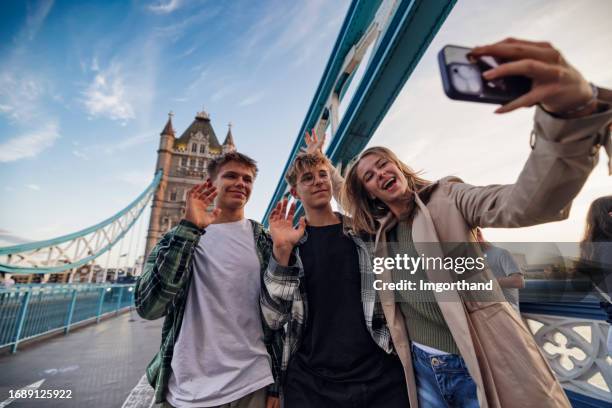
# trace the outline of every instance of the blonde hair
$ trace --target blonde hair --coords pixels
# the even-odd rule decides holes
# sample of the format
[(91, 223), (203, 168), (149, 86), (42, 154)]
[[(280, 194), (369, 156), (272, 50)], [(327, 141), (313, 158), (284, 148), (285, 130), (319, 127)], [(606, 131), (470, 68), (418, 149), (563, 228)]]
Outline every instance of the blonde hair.
[(320, 153), (309, 153), (301, 152), (296, 157), (285, 175), (285, 179), (291, 187), (295, 187), (297, 183), (297, 179), (300, 174), (321, 164), (324, 164), (331, 168), (332, 164), (327, 157)]
[(407, 180), (408, 186), (411, 191), (417, 191), (432, 183), (424, 178), (419, 177), (418, 173), (401, 161), (390, 149), (378, 146), (369, 148), (362, 152), (358, 158), (350, 167), (347, 172), (341, 195), (341, 205), (352, 219), (351, 226), (357, 233), (376, 234), (377, 223), (376, 219), (385, 215), (389, 212), (389, 208), (380, 200), (375, 198), (371, 198), (357, 174), (357, 169), (358, 165), (363, 158), (370, 155), (376, 155), (386, 159), (398, 167)]

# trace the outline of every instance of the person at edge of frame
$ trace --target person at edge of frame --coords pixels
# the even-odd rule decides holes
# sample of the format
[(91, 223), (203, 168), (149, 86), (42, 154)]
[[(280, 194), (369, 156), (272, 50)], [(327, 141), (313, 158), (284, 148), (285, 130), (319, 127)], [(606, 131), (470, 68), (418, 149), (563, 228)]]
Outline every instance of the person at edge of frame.
[(524, 273), (510, 252), (503, 248), (496, 246), (485, 239), (481, 228), (476, 228), (476, 238), (479, 243), (486, 258), (487, 265), (495, 276), (507, 302), (520, 314), (519, 297), (519, 290), (525, 287)]
[[(146, 369), (148, 381), (155, 389), (155, 401), (165, 407), (279, 408), (280, 404), (275, 380), (280, 353), (280, 340), (262, 324), (259, 296), (263, 272), (267, 266), (272, 247), (269, 236), (260, 223), (244, 218), (244, 208), (250, 197), (257, 170), (256, 162), (242, 153), (230, 152), (210, 162), (207, 169), (210, 179), (188, 190), (185, 215), (178, 225), (163, 236), (147, 258), (143, 273), (136, 283), (135, 301), (138, 314), (146, 319), (156, 319), (165, 316), (160, 350)], [(209, 210), (216, 197), (216, 208)]]
[[(532, 79), (531, 91), (495, 110), (499, 114), (536, 105), (531, 153), (515, 184), (479, 186), (470, 185), (455, 176), (431, 182), (420, 177), (386, 147), (371, 147), (362, 152), (346, 173), (341, 202), (352, 223), (351, 228), (357, 234), (370, 234), (377, 256), (394, 256), (387, 249), (387, 242), (398, 241), (402, 252), (435, 257), (443, 256), (441, 244), (457, 242), (476, 243), (475, 228), (517, 228), (567, 219), (572, 202), (597, 162), (599, 147), (604, 145), (610, 155), (612, 146), (607, 128), (612, 121), (612, 91), (593, 86), (548, 43), (509, 38), (494, 44), (473, 48), (471, 53), (473, 57), (490, 56), (508, 61), (482, 74), (488, 80), (514, 75), (523, 75)], [(466, 301), (455, 291), (444, 291), (445, 301), (434, 301), (426, 311), (423, 303), (381, 299), (393, 344), (404, 366), (411, 407), (570, 407), (568, 399), (532, 335), (507, 302)], [(424, 271), (431, 281), (453, 281), (450, 271), (428, 269)], [(390, 280), (392, 270), (381, 277)]]
[(369, 253), (360, 237), (346, 232), (346, 218), (332, 210), (332, 178), (340, 176), (320, 150), (321, 143), (314, 132), (312, 137), (306, 132), (307, 151), (299, 153), (285, 175), (292, 196), (301, 201), (306, 215), (300, 219), (297, 229), (292, 227), (297, 202), (289, 205), (287, 197), (280, 201), (271, 213), (269, 223), (273, 244), (273, 255), (264, 276), (264, 287), (261, 292), (262, 315), (272, 330), (284, 330), (285, 343), (283, 349), (281, 399), (284, 408), (336, 407), (404, 408), (409, 406), (407, 390), (402, 365), (392, 348), (380, 306), (375, 304), (370, 292), (361, 291), (361, 276), (371, 264)]
[(610, 325), (607, 336), (607, 354), (612, 357), (612, 303), (610, 299), (612, 295), (612, 195), (598, 197), (591, 204), (587, 213), (583, 238), (580, 245), (580, 253), (581, 257), (578, 270), (595, 284), (595, 295), (601, 298), (600, 306), (607, 315), (607, 321)]

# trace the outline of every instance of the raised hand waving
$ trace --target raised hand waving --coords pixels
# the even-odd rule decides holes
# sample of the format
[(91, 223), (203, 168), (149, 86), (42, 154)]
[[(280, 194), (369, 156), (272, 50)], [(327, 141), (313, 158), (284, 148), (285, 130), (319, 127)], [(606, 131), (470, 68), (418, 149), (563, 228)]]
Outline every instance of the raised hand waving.
[(269, 220), (270, 233), (274, 244), (273, 249), (276, 259), (282, 264), (287, 265), (292, 248), (297, 244), (304, 233), (306, 224), (304, 217), (300, 218), (297, 228), (294, 228), (293, 221), (296, 209), (296, 205), (295, 201), (289, 206), (289, 210), (287, 213), (288, 199), (286, 198), (279, 202), (270, 215)]
[(221, 212), (221, 208), (216, 208), (209, 213), (208, 209), (213, 202), (217, 194), (216, 187), (213, 186), (209, 179), (205, 183), (197, 185), (190, 189), (187, 194), (185, 217), (186, 220), (192, 222), (200, 228), (206, 228), (217, 219)]

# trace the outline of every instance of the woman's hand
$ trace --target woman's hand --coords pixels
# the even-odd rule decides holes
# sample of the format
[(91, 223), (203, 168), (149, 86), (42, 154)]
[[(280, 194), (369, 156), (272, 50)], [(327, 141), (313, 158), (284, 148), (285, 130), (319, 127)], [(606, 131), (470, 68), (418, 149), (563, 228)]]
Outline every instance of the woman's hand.
[(593, 91), (590, 85), (576, 69), (566, 62), (560, 52), (547, 42), (534, 42), (509, 38), (495, 44), (476, 47), (471, 51), (471, 57), (491, 56), (505, 62), (496, 67), (483, 73), (483, 77), (487, 80), (491, 80), (507, 76), (521, 75), (532, 79), (532, 87), (530, 91), (496, 110), (495, 113), (506, 113), (521, 107), (529, 107), (539, 103), (547, 111), (561, 116), (581, 108), (572, 117), (587, 116), (595, 111), (597, 104), (593, 97)]

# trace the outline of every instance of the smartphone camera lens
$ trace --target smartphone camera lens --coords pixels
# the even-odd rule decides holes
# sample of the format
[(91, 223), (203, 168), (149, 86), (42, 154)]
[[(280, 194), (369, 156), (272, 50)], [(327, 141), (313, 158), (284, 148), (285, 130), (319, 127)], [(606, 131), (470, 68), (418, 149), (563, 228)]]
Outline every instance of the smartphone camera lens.
[(456, 90), (462, 93), (465, 93), (477, 95), (481, 93), (482, 85), (481, 75), (477, 67), (471, 64), (458, 64), (451, 66), (451, 80)]

